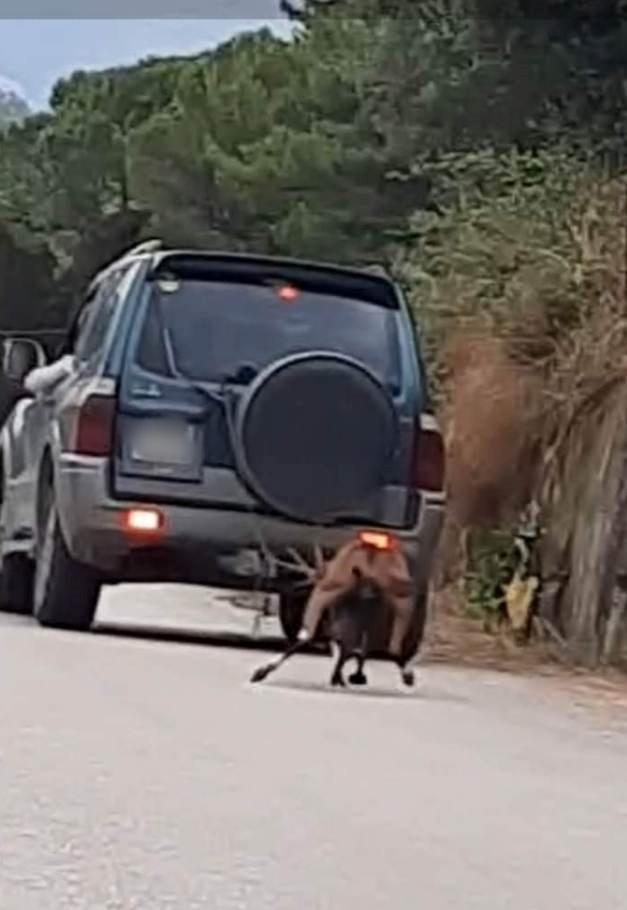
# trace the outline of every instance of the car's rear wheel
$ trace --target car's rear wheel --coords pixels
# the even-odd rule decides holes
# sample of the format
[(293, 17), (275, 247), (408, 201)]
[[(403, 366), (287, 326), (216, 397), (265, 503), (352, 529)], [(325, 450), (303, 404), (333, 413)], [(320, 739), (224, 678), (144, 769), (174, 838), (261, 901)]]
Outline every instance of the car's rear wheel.
[[(22, 615), (28, 615), (32, 613), (32, 603), (34, 562), (24, 554), (18, 553), (5, 555), (0, 562), (0, 612)], [(0, 546), (2, 542), (6, 521), (4, 510), (6, 499), (5, 480), (3, 466), (2, 453), (0, 453)]]
[(0, 612), (11, 613), (19, 615), (30, 615), (32, 611), (34, 564), (32, 560), (23, 554), (12, 554), (3, 558), (0, 568)]
[(404, 657), (410, 658), (419, 653), (423, 644), (429, 612), (429, 592), (427, 587), (420, 587), (417, 591), (415, 596), (413, 617), (409, 632), (406, 637), (404, 648)]
[(41, 626), (77, 631), (87, 631), (92, 624), (96, 611), (101, 588), (101, 583), (97, 573), (90, 567), (78, 562), (71, 557), (60, 526), (53, 488), (42, 490), (42, 500), (40, 504), (40, 528), (34, 586), (34, 615)]

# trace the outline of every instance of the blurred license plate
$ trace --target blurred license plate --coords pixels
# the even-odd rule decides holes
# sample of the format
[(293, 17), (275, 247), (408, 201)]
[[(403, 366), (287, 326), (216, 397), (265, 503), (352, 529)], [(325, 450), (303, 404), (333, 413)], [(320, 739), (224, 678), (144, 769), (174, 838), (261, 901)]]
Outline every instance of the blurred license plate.
[(175, 465), (187, 465), (193, 460), (194, 450), (194, 428), (188, 424), (176, 423), (157, 422), (138, 426), (134, 431), (131, 443), (131, 455), (134, 460), (148, 462), (157, 462)]

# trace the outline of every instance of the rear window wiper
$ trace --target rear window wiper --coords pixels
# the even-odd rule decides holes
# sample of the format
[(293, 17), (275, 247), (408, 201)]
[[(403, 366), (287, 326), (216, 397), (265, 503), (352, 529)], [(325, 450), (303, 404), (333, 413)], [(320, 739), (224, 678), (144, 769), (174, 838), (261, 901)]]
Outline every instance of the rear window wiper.
[(244, 363), (239, 366), (231, 373), (222, 378), (222, 384), (246, 385), (250, 385), (259, 374), (259, 369), (251, 363)]

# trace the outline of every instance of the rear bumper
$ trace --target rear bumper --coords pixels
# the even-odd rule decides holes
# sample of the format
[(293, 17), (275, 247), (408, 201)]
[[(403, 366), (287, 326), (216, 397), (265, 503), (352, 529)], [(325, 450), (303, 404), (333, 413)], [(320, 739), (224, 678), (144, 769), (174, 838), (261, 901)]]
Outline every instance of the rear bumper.
[[(151, 505), (145, 502), (120, 502), (109, 497), (107, 465), (98, 459), (64, 457), (58, 467), (56, 487), (61, 524), (69, 550), (74, 558), (100, 570), (113, 581), (134, 580), (158, 581), (171, 580), (232, 584), (235, 580), (224, 565), (228, 558), (247, 550), (258, 552), (263, 545), (271, 551), (284, 551), (288, 548), (307, 550), (317, 545), (330, 550), (337, 548), (363, 530), (364, 526), (326, 527), (310, 526), (277, 517), (253, 515), (249, 512), (204, 506), (197, 508), (169, 504), (157, 506), (164, 517), (164, 528), (158, 538), (132, 536), (124, 529), (124, 516), (130, 508)], [(427, 583), (443, 523), (444, 503), (442, 496), (424, 500), (417, 525), (412, 529), (395, 532), (408, 558), (417, 581)], [(237, 574), (242, 587), (246, 587), (246, 578)], [(141, 562), (141, 578), (133, 578)], [(181, 569), (171, 568), (169, 557)]]

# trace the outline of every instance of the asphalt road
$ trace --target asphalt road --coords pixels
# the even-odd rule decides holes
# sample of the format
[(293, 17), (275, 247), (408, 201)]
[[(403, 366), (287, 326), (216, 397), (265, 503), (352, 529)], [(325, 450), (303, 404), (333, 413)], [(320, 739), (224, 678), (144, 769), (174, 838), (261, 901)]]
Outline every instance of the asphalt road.
[[(107, 635), (76, 636), (45, 632), (26, 621), (1, 617), (0, 630), (0, 909), (16, 910), (208, 908), (212, 910), (391, 910), (474, 910), (623, 910), (627, 905), (627, 735), (619, 728), (605, 730), (598, 717), (572, 708), (565, 695), (545, 682), (435, 667), (424, 668), (421, 688), (411, 696), (400, 691), (390, 668), (378, 667), (370, 693), (337, 694), (326, 690), (327, 660), (308, 656), (287, 667), (274, 683), (252, 689), (246, 679), (264, 655), (251, 650)], [(242, 625), (197, 592), (122, 589), (109, 597), (100, 614), (103, 621), (195, 626)]]

